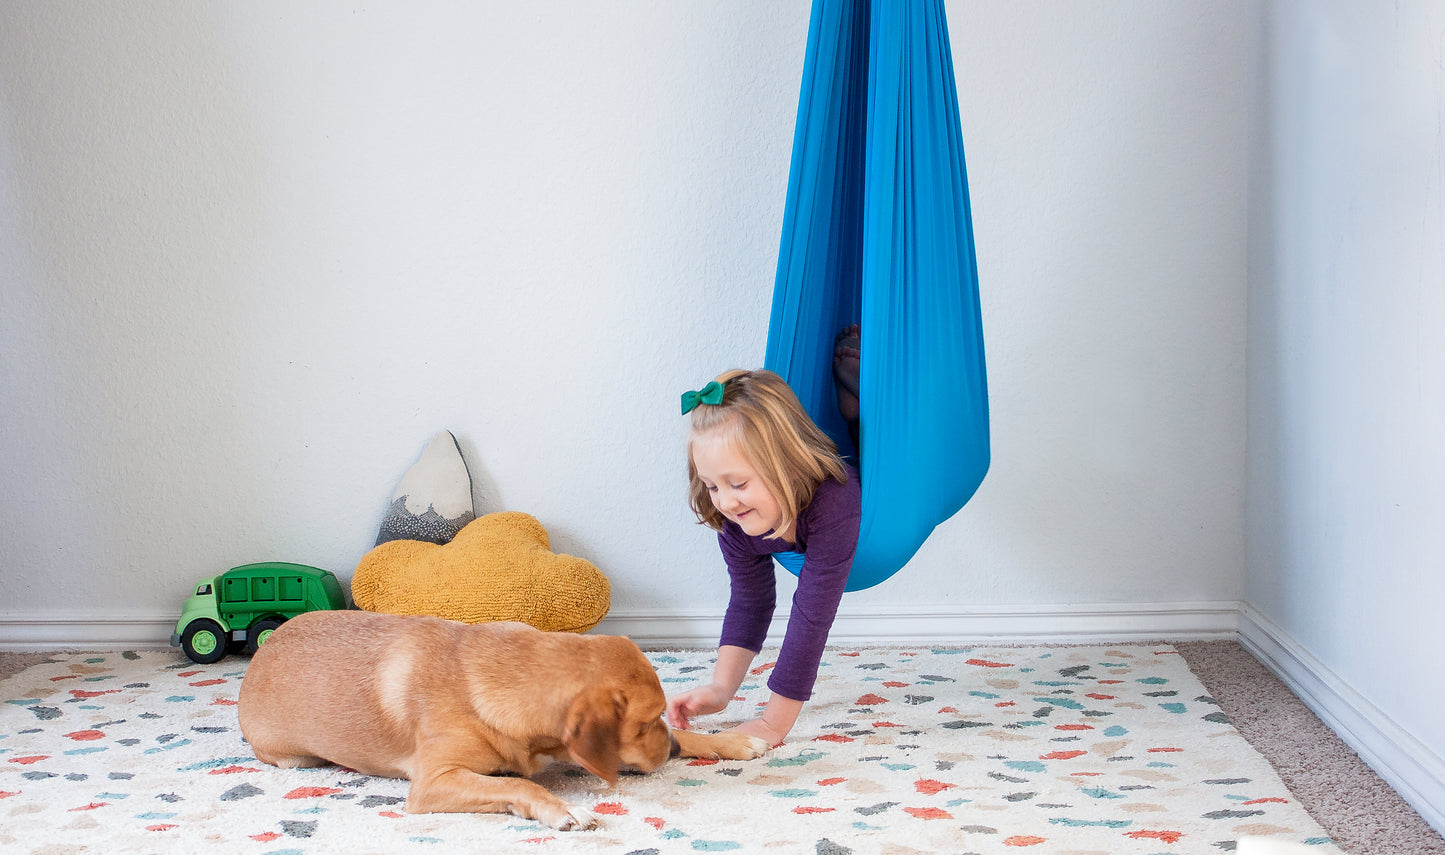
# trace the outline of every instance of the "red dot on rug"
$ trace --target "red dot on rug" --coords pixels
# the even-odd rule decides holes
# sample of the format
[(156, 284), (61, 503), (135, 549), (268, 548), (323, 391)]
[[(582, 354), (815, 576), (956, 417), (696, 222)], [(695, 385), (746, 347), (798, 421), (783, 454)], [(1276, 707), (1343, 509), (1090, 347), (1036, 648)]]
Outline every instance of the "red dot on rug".
[(302, 787), (293, 790), (287, 793), (283, 798), (290, 799), (295, 799), (321, 797), (332, 795), (342, 792), (339, 788), (315, 787)]
[(1142, 830), (1128, 833), (1125, 836), (1135, 839), (1157, 839), (1170, 844), (1177, 842), (1184, 835), (1180, 832), (1174, 831), (1152, 830)]

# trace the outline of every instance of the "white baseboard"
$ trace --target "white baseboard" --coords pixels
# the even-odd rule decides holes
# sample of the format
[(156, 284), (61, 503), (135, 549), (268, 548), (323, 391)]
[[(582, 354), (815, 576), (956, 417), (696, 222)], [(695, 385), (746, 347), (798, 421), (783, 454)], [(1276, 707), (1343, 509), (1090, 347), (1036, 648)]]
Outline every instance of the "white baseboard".
[(1240, 604), (1239, 642), (1286, 684), (1289, 688), (1437, 831), (1445, 835), (1445, 761), (1331, 671), (1279, 626), (1248, 604)]
[[(891, 606), (872, 610), (840, 609), (829, 636), (830, 643), (888, 645), (927, 644), (1119, 643), (1131, 641), (1230, 639), (1237, 637), (1237, 601), (1193, 603), (1081, 605), (1077, 606), (1003, 606), (950, 609)], [(594, 631), (628, 636), (645, 648), (691, 648), (716, 646), (721, 631), (722, 615), (712, 611), (611, 613)], [(786, 628), (787, 611), (781, 607), (769, 631), (769, 643), (780, 643)]]
[(0, 651), (102, 650), (166, 647), (179, 615), (126, 617), (79, 615), (59, 615), (41, 618), (0, 617)]
[[(893, 606), (869, 610), (840, 610), (829, 639), (836, 644), (1117, 643), (1131, 641), (1234, 639), (1237, 631), (1238, 602), (979, 607), (954, 609)], [(165, 647), (174, 628), (175, 616), (106, 617), (83, 615), (63, 615), (40, 618), (0, 616), (0, 650), (67, 650)], [(721, 630), (722, 613), (709, 610), (613, 612), (593, 632), (630, 636), (642, 647), (705, 648), (715, 646)], [(782, 608), (769, 633), (770, 643), (780, 642), (786, 626), (787, 610)]]

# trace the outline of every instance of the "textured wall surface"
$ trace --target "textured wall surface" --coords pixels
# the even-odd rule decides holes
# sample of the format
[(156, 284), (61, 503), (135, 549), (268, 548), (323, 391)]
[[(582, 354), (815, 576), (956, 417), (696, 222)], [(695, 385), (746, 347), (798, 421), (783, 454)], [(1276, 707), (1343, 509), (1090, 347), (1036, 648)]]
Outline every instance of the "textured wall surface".
[[(556, 548), (592, 560), (612, 578), (615, 611), (722, 610), (727, 582), (713, 539), (686, 511), (679, 391), (762, 359), (809, 11), (808, 2), (338, 4), (137, 2), (72, 8), (32, 1), (0, 7), (0, 616), (176, 614), (192, 580), (247, 561), (278, 559), (318, 564), (346, 578), (371, 545), (396, 483), (437, 430), (453, 430), (472, 468), (480, 511), (526, 510), (550, 528)], [(844, 606), (1137, 603), (1236, 600), (1243, 589), (1246, 201), (1250, 65), (1258, 22), (1252, 6), (1201, 2), (948, 4), (974, 208), (994, 421), (992, 470), (974, 500), (890, 584), (848, 598)]]
[(1445, 648), (1445, 573), (1445, 264), (1445, 9), (1432, 0), (1398, 3), (1387, 12), (1367, 1), (1318, 3), (1274, 2), (1267, 23), (1268, 95), (1254, 170), (1249, 318), (1249, 565), (1245, 598), (1399, 726), (1426, 745), (1418, 760), (1437, 775), (1445, 771), (1445, 692), (1438, 653)]

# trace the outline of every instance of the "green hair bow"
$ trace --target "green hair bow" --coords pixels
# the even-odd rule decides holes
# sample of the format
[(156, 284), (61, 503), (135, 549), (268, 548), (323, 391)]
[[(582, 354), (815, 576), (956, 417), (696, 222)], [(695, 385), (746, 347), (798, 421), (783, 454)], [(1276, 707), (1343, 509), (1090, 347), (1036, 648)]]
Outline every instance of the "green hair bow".
[(698, 391), (688, 391), (681, 394), (681, 411), (684, 415), (690, 412), (700, 404), (719, 405), (723, 402), (724, 394), (724, 385), (716, 381), (711, 381)]

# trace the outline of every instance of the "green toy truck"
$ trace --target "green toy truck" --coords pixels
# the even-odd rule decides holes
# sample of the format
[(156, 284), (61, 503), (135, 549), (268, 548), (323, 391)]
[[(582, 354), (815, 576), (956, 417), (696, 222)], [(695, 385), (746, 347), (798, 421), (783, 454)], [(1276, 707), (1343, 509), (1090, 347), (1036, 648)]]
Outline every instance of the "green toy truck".
[(244, 643), (247, 652), (254, 653), (280, 624), (290, 618), (307, 611), (346, 609), (345, 598), (338, 578), (329, 571), (305, 565), (282, 562), (263, 562), (235, 567), (222, 575), (200, 581), (189, 599), (170, 639), (171, 646), (179, 645), (192, 662), (212, 664), (226, 656), (230, 642)]

